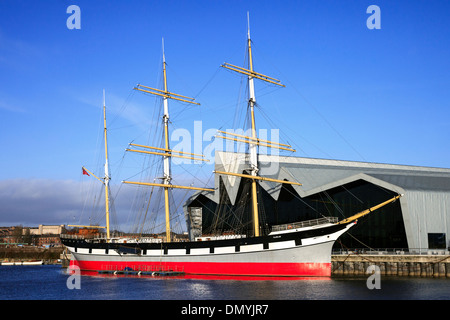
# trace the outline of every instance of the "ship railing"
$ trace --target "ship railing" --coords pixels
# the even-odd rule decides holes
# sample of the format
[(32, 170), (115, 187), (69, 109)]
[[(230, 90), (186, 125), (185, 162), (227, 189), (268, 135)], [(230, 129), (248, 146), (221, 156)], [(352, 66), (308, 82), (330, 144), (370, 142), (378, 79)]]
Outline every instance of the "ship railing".
[[(71, 234), (60, 234), (60, 238), (71, 239), (87, 239), (100, 240), (107, 239), (107, 238), (106, 234), (87, 235)], [(124, 236), (124, 233), (113, 233), (111, 236), (111, 238), (118, 238)]]
[(86, 237), (81, 235), (65, 234), (60, 234), (60, 238), (69, 239), (85, 239)]
[(325, 217), (321, 218), (309, 220), (304, 221), (272, 226), (272, 232), (281, 231), (300, 228), (319, 225), (329, 223), (334, 223), (338, 222), (339, 219), (336, 217)]

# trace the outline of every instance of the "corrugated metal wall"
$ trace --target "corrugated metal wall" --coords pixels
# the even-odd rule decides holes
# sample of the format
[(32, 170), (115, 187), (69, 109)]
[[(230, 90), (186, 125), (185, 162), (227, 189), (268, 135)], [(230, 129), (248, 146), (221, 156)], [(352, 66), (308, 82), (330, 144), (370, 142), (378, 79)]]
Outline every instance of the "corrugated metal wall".
[(429, 233), (446, 233), (447, 248), (450, 246), (450, 192), (414, 190), (406, 190), (406, 193), (401, 200), (401, 204), (408, 242), (409, 248), (429, 248), (428, 237)]

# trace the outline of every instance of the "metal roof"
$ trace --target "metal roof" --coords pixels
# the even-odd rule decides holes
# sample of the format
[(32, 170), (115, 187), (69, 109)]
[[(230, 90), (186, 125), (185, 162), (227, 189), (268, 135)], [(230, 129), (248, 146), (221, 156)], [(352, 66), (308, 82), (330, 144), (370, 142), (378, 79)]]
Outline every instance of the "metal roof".
[[(303, 186), (293, 186), (301, 197), (307, 196), (351, 182), (362, 179), (399, 193), (404, 193), (408, 190), (437, 191), (450, 192), (450, 169), (404, 165), (386, 164), (363, 162), (334, 160), (266, 155), (260, 155), (259, 160), (261, 164), (259, 175), (282, 180), (285, 179), (291, 181), (300, 182)], [(240, 173), (249, 167), (247, 154), (240, 153), (216, 152), (216, 170)], [(241, 177), (222, 176), (226, 188), (231, 201), (234, 203)], [(281, 188), (280, 184), (264, 181), (259, 184), (277, 200)], [(216, 186), (218, 186), (218, 177), (216, 177)]]

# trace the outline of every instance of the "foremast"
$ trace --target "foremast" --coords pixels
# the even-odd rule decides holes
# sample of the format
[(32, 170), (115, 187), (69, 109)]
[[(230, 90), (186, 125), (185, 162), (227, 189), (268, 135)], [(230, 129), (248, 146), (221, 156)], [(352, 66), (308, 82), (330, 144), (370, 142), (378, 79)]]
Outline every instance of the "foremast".
[[(257, 180), (262, 181), (268, 181), (301, 186), (300, 183), (257, 176), (259, 169), (258, 164), (258, 154), (257, 147), (262, 146), (296, 152), (290, 145), (259, 139), (257, 136), (255, 121), (255, 114), (254, 109), (256, 102), (254, 83), (255, 78), (278, 86), (285, 87), (279, 80), (254, 71), (251, 45), (249, 15), (248, 13), (248, 29), (247, 33), (248, 61), (248, 69), (227, 63), (223, 63), (222, 67), (248, 76), (249, 97), (248, 104), (250, 110), (251, 122), (251, 137), (222, 131), (216, 136), (221, 138), (249, 144), (250, 160), (250, 175), (230, 172), (219, 171), (215, 171), (216, 174), (228, 175), (252, 179), (252, 206), (253, 218), (254, 236), (260, 236), (259, 225), (259, 218), (257, 198)], [(370, 213), (399, 199), (403, 195), (398, 195), (386, 201), (336, 223), (337, 224), (346, 224), (354, 221)]]
[[(281, 180), (264, 178), (258, 176), (259, 167), (258, 166), (258, 146), (260, 145), (268, 147), (281, 149), (296, 152), (290, 145), (282, 144), (258, 139), (256, 128), (254, 107), (255, 109), (256, 99), (254, 85), (254, 78), (259, 79), (278, 86), (285, 87), (279, 80), (254, 71), (253, 64), (250, 30), (249, 15), (248, 16), (247, 43), (248, 51), (248, 69), (236, 66), (225, 62), (222, 67), (248, 76), (248, 80), (249, 96), (248, 103), (251, 119), (251, 135), (250, 137), (219, 131), (224, 136), (220, 135), (218, 137), (231, 140), (248, 143), (249, 144), (250, 160), (250, 175), (218, 171), (215, 173), (243, 177), (251, 179), (252, 209), (254, 236), (260, 236), (259, 215), (257, 197), (257, 180), (263, 180), (296, 185), (301, 185), (300, 183)], [(245, 138), (245, 140), (235, 138), (237, 137)], [(228, 137), (225, 135), (230, 135), (234, 137)]]
[[(209, 161), (202, 155), (178, 151), (170, 149), (169, 138), (169, 105), (168, 100), (171, 99), (196, 105), (200, 105), (191, 98), (185, 96), (173, 93), (168, 91), (166, 64), (164, 49), (164, 40), (162, 41), (163, 57), (163, 71), (164, 89), (162, 90), (138, 84), (134, 89), (143, 92), (163, 97), (163, 115), (164, 137), (164, 148), (141, 145), (131, 143), (130, 146), (137, 147), (145, 150), (126, 149), (129, 151), (142, 153), (163, 156), (163, 172), (162, 183), (153, 183), (141, 182), (123, 181), (123, 183), (130, 184), (161, 187), (164, 189), (165, 226), (166, 228), (166, 242), (171, 242), (170, 214), (169, 193), (169, 189), (172, 188), (208, 191), (214, 191), (214, 189), (202, 188), (187, 186), (172, 185), (171, 182), (172, 179), (170, 161), (170, 157), (175, 157), (186, 158), (201, 161)], [(158, 150), (156, 151), (148, 151), (148, 149), (153, 150)]]

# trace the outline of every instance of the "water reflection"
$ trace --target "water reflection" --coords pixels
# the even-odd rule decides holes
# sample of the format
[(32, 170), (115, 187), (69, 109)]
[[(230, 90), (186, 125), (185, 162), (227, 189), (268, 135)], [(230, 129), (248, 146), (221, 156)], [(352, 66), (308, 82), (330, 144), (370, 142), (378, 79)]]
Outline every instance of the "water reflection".
[(190, 274), (184, 274), (164, 275), (132, 272), (128, 273), (115, 272), (105, 273), (100, 273), (96, 271), (81, 271), (81, 275), (94, 277), (107, 278), (115, 277), (140, 278), (163, 279), (185, 279), (208, 280), (225, 280), (248, 281), (268, 281), (266, 280), (275, 281), (277, 280), (282, 281), (293, 281), (304, 280), (302, 281), (320, 280), (324, 281), (327, 280), (331, 280), (331, 277), (300, 277), (278, 276), (262, 276), (228, 275), (212, 275)]
[[(119, 299), (178, 300), (337, 300), (398, 300), (421, 299), (450, 299), (450, 279), (381, 277), (381, 289), (370, 290), (366, 284), (367, 277), (352, 278), (348, 277), (337, 278), (333, 277), (261, 277), (194, 275), (172, 276), (165, 276), (110, 274), (99, 274), (95, 272), (82, 272), (82, 296), (87, 299)], [(71, 296), (78, 294), (72, 291)]]

